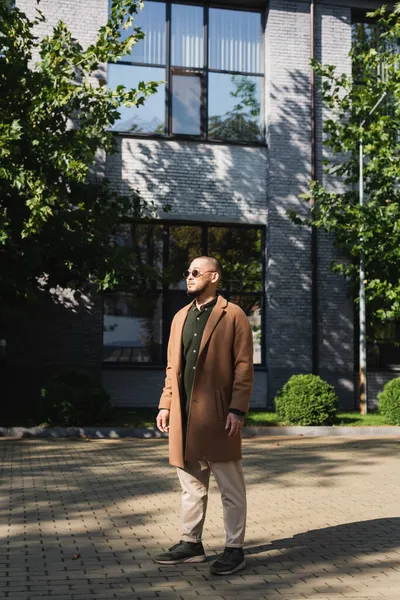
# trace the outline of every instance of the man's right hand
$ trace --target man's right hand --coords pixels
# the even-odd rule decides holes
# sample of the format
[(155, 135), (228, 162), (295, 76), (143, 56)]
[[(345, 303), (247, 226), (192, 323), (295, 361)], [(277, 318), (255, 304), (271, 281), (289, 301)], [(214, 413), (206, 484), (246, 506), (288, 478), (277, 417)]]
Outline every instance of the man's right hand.
[(169, 418), (169, 410), (167, 409), (160, 409), (160, 410), (157, 416), (156, 421), (157, 428), (162, 432), (168, 432), (169, 430), (169, 424), (168, 426)]

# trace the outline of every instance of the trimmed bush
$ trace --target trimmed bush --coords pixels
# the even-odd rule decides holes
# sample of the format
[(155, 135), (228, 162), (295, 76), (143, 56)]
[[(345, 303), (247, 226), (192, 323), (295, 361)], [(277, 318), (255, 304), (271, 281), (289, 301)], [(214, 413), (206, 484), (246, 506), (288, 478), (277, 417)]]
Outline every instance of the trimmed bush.
[(109, 396), (98, 382), (88, 372), (77, 370), (71, 370), (52, 377), (42, 389), (41, 393), (43, 410), (47, 420), (53, 424), (65, 426), (75, 426), (92, 425), (102, 423), (109, 415), (111, 410)]
[(292, 376), (279, 392), (275, 399), (276, 411), (280, 420), (291, 424), (307, 426), (316, 425), (329, 425), (333, 423), (337, 414), (338, 400), (334, 388), (318, 376), (311, 374), (297, 375)]
[(393, 379), (385, 384), (383, 391), (378, 394), (378, 405), (380, 413), (383, 415), (387, 423), (393, 425), (400, 425), (400, 377)]

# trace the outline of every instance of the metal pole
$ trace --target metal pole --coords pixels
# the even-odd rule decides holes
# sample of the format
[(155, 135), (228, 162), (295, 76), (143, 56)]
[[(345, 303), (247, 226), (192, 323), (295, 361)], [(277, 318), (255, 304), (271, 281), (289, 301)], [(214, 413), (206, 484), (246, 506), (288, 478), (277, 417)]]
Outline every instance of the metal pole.
[[(367, 371), (366, 348), (366, 317), (365, 294), (365, 255), (363, 245), (360, 256), (359, 279), (359, 382), (360, 414), (367, 414), (368, 399), (367, 398)], [(364, 197), (363, 140), (362, 135), (359, 144), (359, 203), (362, 208), (364, 202)], [(361, 236), (361, 244), (363, 244), (363, 240)]]
[[(361, 242), (362, 246), (360, 255), (359, 278), (359, 390), (360, 414), (367, 414), (368, 408), (367, 364), (366, 322), (365, 278), (365, 253), (363, 243), (362, 230), (361, 233)], [(363, 133), (361, 130), (359, 145), (359, 202), (361, 208), (364, 204), (364, 166)], [(366, 119), (361, 122), (362, 129), (367, 120), (374, 112), (386, 96), (386, 90), (381, 96), (369, 113)]]
[[(312, 311), (311, 315), (312, 319), (312, 373), (318, 375), (319, 371), (319, 351), (318, 345), (319, 340), (318, 323), (318, 241), (316, 228), (312, 223), (311, 230), (311, 289)], [(311, 180), (315, 181), (317, 177), (316, 144), (316, 94), (315, 71), (313, 67), (311, 69), (311, 166)], [(315, 0), (310, 0), (310, 58), (315, 59)], [(313, 193), (311, 199), (311, 207), (315, 208), (315, 194)], [(314, 212), (312, 218), (314, 221)]]

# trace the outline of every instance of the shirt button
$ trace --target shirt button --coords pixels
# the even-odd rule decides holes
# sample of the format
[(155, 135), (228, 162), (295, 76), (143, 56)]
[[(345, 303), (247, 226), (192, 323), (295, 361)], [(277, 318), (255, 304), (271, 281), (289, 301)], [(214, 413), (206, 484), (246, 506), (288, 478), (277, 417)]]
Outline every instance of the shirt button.
[(197, 336), (197, 333), (195, 333), (194, 336)]
[(196, 367), (194, 365), (193, 369), (194, 371)]
[(192, 351), (195, 353), (196, 353), (196, 350)]
[(196, 319), (198, 322), (199, 318), (199, 317), (197, 317)]

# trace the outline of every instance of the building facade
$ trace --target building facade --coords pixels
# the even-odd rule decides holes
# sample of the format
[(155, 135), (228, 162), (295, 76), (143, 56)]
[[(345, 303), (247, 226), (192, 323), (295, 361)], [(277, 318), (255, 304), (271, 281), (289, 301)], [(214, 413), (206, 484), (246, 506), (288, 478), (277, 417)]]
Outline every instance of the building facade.
[[(164, 380), (169, 325), (174, 313), (187, 302), (181, 273), (194, 256), (207, 253), (219, 257), (225, 266), (224, 293), (246, 310), (254, 333), (255, 388), (252, 399), (252, 408), (272, 408), (275, 394), (292, 374), (316, 372), (336, 387), (342, 408), (354, 409), (357, 395), (357, 358), (355, 354), (354, 305), (344, 279), (328, 270), (335, 251), (331, 236), (294, 225), (287, 215), (287, 210), (308, 211), (301, 197), (313, 176), (323, 180), (322, 161), (324, 157), (322, 126), (324, 110), (314, 89), (310, 59), (314, 57), (349, 74), (353, 23), (378, 4), (368, 0), (243, 0), (196, 2), (148, 1), (138, 19), (147, 37), (117, 64), (104, 65), (109, 86), (123, 85), (135, 87), (140, 80), (163, 82), (142, 109), (124, 109), (114, 129), (119, 152), (105, 160), (105, 173), (115, 189), (125, 192), (137, 190), (158, 209), (158, 221), (127, 226), (126, 239), (151, 268), (168, 277), (165, 284), (149, 289), (143, 298), (129, 290), (103, 298), (96, 296), (79, 297), (63, 290), (54, 290), (53, 297), (32, 314), (8, 320), (6, 361), (10, 385), (15, 385), (22, 368), (27, 380), (38, 384), (52, 371), (81, 365), (101, 377), (116, 406), (156, 406)], [(41, 36), (61, 18), (83, 45), (89, 44), (107, 18), (109, 0), (42, 0), (40, 7), (48, 19), (38, 32)], [(370, 404), (374, 407), (377, 393), (396, 370), (377, 364), (370, 374)], [(16, 4), (32, 17), (36, 0), (17, 0)]]

